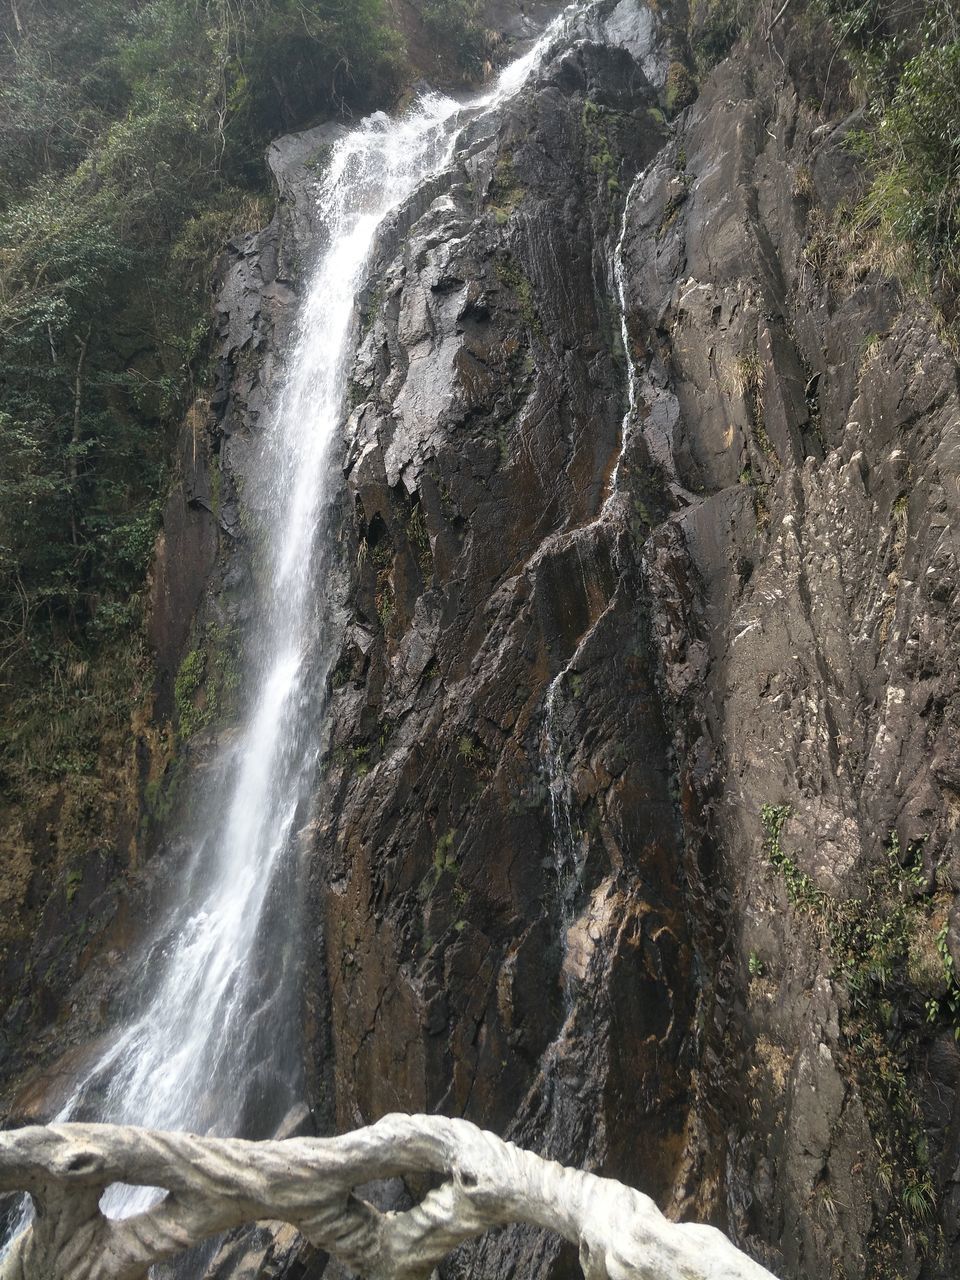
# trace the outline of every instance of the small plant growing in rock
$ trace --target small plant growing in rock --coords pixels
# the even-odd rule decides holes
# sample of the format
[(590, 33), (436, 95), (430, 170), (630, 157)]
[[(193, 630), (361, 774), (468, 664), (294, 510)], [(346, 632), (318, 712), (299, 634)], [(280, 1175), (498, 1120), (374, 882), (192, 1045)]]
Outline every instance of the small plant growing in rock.
[(395, 604), (390, 584), (384, 584), (378, 590), (376, 596), (376, 607), (378, 619), (383, 630), (388, 630), (395, 612)]
[[(421, 883), (419, 892), (421, 898), (425, 900), (433, 894), (445, 872), (457, 877), (459, 868), (453, 849), (456, 834), (456, 830), (450, 829), (438, 838), (434, 851), (432, 865)], [(458, 905), (462, 903), (457, 897)]]
[(881, 347), (882, 339), (882, 335), (872, 332), (865, 336), (861, 345), (861, 353), (864, 364), (870, 364), (878, 355)]
[(83, 880), (83, 873), (81, 869), (73, 868), (68, 873), (66, 879), (66, 898), (68, 903), (72, 903)]
[(792, 808), (788, 805), (764, 805), (761, 814), (761, 821), (766, 836), (764, 848), (769, 862), (782, 876), (790, 903), (802, 911), (811, 912), (823, 909), (827, 901), (827, 895), (815, 885), (813, 881), (782, 848), (780, 839), (783, 828), (792, 814)]
[(426, 580), (430, 575), (432, 570), (432, 555), (429, 535), (423, 510), (418, 502), (412, 509), (407, 525), (410, 542), (415, 552), (421, 573)]
[(939, 998), (929, 998), (925, 1006), (928, 1023), (937, 1023), (944, 1015), (948, 1016), (953, 1025), (954, 1038), (960, 1043), (960, 985), (957, 978), (954, 961), (948, 946), (949, 923), (945, 921), (936, 935), (936, 951), (941, 966), (943, 980), (946, 986), (946, 993)]
[(734, 367), (734, 385), (738, 394), (746, 399), (752, 396), (762, 396), (765, 374), (763, 362), (758, 352), (754, 351), (744, 353), (737, 357)]
[(814, 200), (816, 193), (812, 172), (807, 165), (800, 165), (795, 172), (792, 191), (794, 198), (808, 203)]
[(936, 1201), (935, 1192), (929, 1175), (921, 1179), (908, 1182), (903, 1189), (902, 1196), (903, 1205), (909, 1218), (915, 1222), (927, 1223), (933, 1219)]
[(733, 379), (734, 390), (744, 401), (749, 423), (757, 443), (773, 464), (778, 465), (777, 455), (766, 429), (764, 415), (764, 391), (766, 372), (764, 362), (757, 349), (742, 354), (735, 360)]
[(676, 115), (694, 102), (697, 96), (697, 83), (685, 65), (679, 61), (674, 61), (669, 65), (666, 81), (664, 102), (669, 115)]

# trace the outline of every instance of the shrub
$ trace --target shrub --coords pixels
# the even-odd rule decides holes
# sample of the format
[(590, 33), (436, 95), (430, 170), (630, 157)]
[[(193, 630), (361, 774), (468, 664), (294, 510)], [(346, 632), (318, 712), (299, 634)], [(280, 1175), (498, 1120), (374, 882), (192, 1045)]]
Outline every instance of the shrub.
[(924, 48), (906, 63), (888, 107), (881, 113), (877, 128), (859, 142), (873, 164), (875, 176), (863, 209), (864, 220), (874, 220), (893, 242), (910, 247), (922, 269), (954, 289), (960, 281), (960, 55), (960, 40), (947, 45)]

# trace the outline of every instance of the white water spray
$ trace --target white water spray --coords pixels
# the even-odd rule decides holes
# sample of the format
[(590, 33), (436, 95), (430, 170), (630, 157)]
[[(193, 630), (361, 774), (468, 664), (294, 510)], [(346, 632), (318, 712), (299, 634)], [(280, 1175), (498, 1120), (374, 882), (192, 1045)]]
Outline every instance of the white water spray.
[[(284, 389), (270, 416), (249, 497), (262, 526), (265, 562), (257, 623), (248, 639), (248, 711), (244, 726), (212, 770), (198, 831), (184, 875), (182, 895), (147, 957), (135, 995), (141, 1009), (115, 1036), (55, 1119), (88, 1119), (227, 1135), (268, 1133), (300, 1093), (300, 1052), (297, 1033), (295, 848), (297, 835), (310, 817), (324, 685), (337, 647), (329, 598), (337, 535), (330, 522), (339, 487), (348, 379), (357, 337), (357, 301), (380, 227), (424, 182), (450, 165), (463, 121), (495, 110), (518, 91), (578, 11), (571, 4), (527, 54), (507, 68), (491, 90), (467, 106), (430, 94), (400, 121), (376, 114), (335, 145), (318, 196), (325, 242), (302, 310)], [(105, 1203), (115, 1217), (149, 1206), (157, 1193), (147, 1188), (115, 1187)]]

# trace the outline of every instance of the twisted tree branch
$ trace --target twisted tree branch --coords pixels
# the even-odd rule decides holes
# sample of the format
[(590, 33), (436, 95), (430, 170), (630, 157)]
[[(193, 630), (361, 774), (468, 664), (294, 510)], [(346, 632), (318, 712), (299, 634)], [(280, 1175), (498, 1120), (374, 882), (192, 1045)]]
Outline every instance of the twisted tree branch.
[[(203, 1240), (245, 1223), (271, 1218), (291, 1223), (311, 1242), (370, 1280), (425, 1280), (440, 1261), (460, 1243), (493, 1227), (521, 1221), (550, 1229), (578, 1246), (586, 1280), (774, 1280), (712, 1227), (668, 1222), (650, 1198), (617, 1182), (565, 1168), (509, 1144), (467, 1122), (436, 1117), (392, 1115), (365, 1129), (337, 1138), (254, 1143), (103, 1125), (28, 1127), (0, 1134), (0, 1191), (28, 1190), (38, 1211), (32, 1226), (16, 1240), (0, 1266), (0, 1280), (144, 1280), (150, 1265), (171, 1258)], [(373, 1180), (428, 1172), (442, 1174), (446, 1181), (409, 1212), (381, 1213), (353, 1194), (353, 1188)], [(105, 1219), (98, 1206), (105, 1188), (114, 1182), (160, 1187), (168, 1193), (153, 1209), (121, 1221)]]

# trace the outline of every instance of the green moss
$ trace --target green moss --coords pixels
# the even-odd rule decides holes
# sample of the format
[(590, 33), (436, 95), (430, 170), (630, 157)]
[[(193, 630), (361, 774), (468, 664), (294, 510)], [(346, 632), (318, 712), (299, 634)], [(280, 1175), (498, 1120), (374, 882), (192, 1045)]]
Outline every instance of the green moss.
[(457, 865), (450, 859), (456, 833), (454, 829), (450, 829), (437, 840), (434, 853), (434, 866), (439, 869)]
[(237, 695), (241, 682), (237, 650), (237, 637), (230, 628), (212, 625), (207, 628), (201, 645), (187, 653), (180, 666), (174, 684), (174, 698), (178, 733), (185, 740), (198, 732), (218, 725), (235, 712)]
[(538, 334), (542, 333), (542, 327), (534, 300), (535, 296), (533, 286), (531, 282), (516, 259), (509, 255), (497, 264), (496, 273), (501, 285), (513, 293), (516, 298), (525, 327)]
[(83, 880), (83, 873), (81, 869), (73, 868), (68, 873), (65, 881), (66, 899), (68, 903), (72, 903)]
[(505, 148), (498, 157), (494, 169), (487, 199), (488, 206), (493, 213), (498, 224), (503, 226), (522, 202), (524, 191), (517, 177), (513, 162), (513, 155), (509, 148)]
[(184, 757), (172, 759), (163, 773), (149, 781), (144, 789), (143, 804), (144, 822), (149, 825), (163, 826), (168, 823), (175, 812), (182, 794), (182, 786), (188, 775), (188, 769)]
[(588, 99), (584, 103), (581, 115), (581, 123), (585, 135), (588, 153), (588, 163), (592, 172), (596, 174), (602, 185), (602, 189), (611, 197), (621, 190), (619, 178), (621, 164), (614, 138), (613, 127), (615, 114)]
[[(361, 317), (361, 335), (365, 336), (370, 332), (383, 309), (387, 296), (387, 284), (386, 280), (381, 280), (365, 301), (362, 308)], [(350, 387), (350, 400), (352, 408), (366, 399), (367, 393), (365, 388), (351, 380)]]

